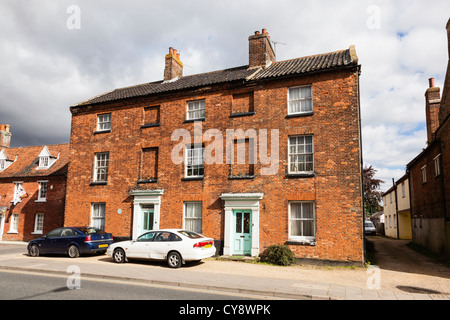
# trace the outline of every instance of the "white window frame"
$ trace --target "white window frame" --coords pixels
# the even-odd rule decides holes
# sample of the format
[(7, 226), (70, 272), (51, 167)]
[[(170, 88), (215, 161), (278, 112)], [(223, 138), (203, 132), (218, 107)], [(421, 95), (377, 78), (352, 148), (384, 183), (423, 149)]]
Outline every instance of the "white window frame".
[(11, 217), (10, 228), (8, 232), (9, 233), (17, 234), (18, 233), (19, 225), (19, 221), (20, 217), (18, 213), (15, 213), (11, 215)]
[(423, 183), (426, 183), (427, 182), (426, 171), (426, 165), (421, 168), (422, 174), (422, 179)]
[(440, 165), (440, 158), (441, 154), (439, 154), (432, 160), (434, 160), (435, 172), (435, 177), (437, 177), (441, 174)]
[(97, 131), (99, 132), (106, 131), (110, 131), (111, 129), (111, 113), (107, 113), (105, 114), (101, 114), (97, 115)]
[(42, 213), (36, 213), (35, 217), (34, 230), (32, 234), (43, 234), (44, 222), (45, 215)]
[(102, 153), (97, 153), (95, 154), (94, 165), (94, 172), (93, 181), (96, 182), (107, 182), (108, 177), (109, 161), (109, 152), (100, 152)]
[[(316, 233), (316, 221), (315, 206), (315, 202), (313, 201), (289, 201), (288, 208), (288, 234), (289, 240), (296, 241), (313, 242), (315, 241)], [(294, 221), (292, 220), (303, 221), (312, 221), (313, 223), (313, 236), (306, 236), (292, 235), (291, 225), (291, 221)], [(303, 213), (303, 205), (310, 204), (312, 207), (313, 218), (303, 218), (303, 214), (302, 214), (302, 218), (292, 218), (291, 214), (292, 208), (292, 204), (302, 204), (302, 211)], [(303, 234), (303, 229), (302, 232)]]
[(202, 100), (198, 100), (190, 101), (187, 102), (186, 117), (187, 120), (204, 119), (205, 117), (205, 101), (203, 98)]
[(102, 202), (100, 203), (92, 203), (91, 206), (91, 221), (90, 226), (93, 227), (103, 230), (105, 229), (105, 221), (106, 203)]
[(50, 157), (48, 156), (42, 156), (40, 157), (39, 158), (39, 168), (48, 168), (50, 165)]
[[(203, 145), (186, 145), (185, 152), (185, 177), (188, 178), (197, 178), (204, 177), (204, 148)], [(201, 155), (193, 155), (190, 153), (194, 152), (195, 153), (199, 151), (200, 149), (201, 151)], [(198, 170), (199, 172), (198, 174), (194, 174), (194, 170)], [(198, 160), (201, 159), (201, 164), (196, 161), (194, 160)], [(203, 173), (201, 175), (200, 173), (200, 169)]]
[[(294, 135), (288, 137), (288, 173), (291, 174), (309, 174), (314, 173), (314, 136), (312, 135)], [(291, 157), (295, 157), (296, 156), (305, 156), (303, 157), (311, 156), (312, 158), (312, 163), (311, 161), (312, 166), (311, 170), (306, 171), (298, 170), (300, 169), (294, 170), (291, 169), (292, 165)], [(291, 153), (291, 138), (301, 138), (299, 137), (308, 138), (306, 137), (311, 137), (311, 152), (306, 152), (306, 146), (308, 145), (305, 139), (303, 145), (304, 149), (303, 153), (299, 152)], [(304, 161), (305, 168), (306, 170), (306, 163), (310, 163), (310, 161)], [(301, 145), (297, 143), (296, 145), (297, 147), (301, 146)], [(301, 162), (297, 162), (297, 164), (299, 163)]]
[(35, 201), (38, 202), (46, 202), (47, 198), (48, 186), (48, 180), (39, 180), (41, 181), (37, 181), (39, 185), (38, 194), (38, 199)]
[[(292, 87), (288, 88), (288, 115), (305, 114), (312, 113), (314, 108), (313, 107), (313, 92), (312, 85), (306, 85), (304, 86), (300, 86)], [(297, 90), (302, 88), (309, 88), (310, 90), (310, 97), (300, 97), (299, 99), (295, 99), (295, 100), (291, 98), (292, 95), (291, 90)], [(310, 101), (311, 109), (309, 110), (301, 110), (302, 102), (304, 101)], [(292, 111), (291, 104), (291, 102), (300, 102), (300, 111)]]
[[(184, 223), (183, 227), (184, 229), (199, 233), (202, 233), (202, 202), (200, 201), (186, 201), (185, 203), (184, 201), (183, 211), (184, 209), (183, 216), (184, 218), (183, 223)], [(195, 211), (193, 216), (188, 216), (189, 208), (187, 207), (192, 206), (191, 210)], [(192, 228), (191, 225), (195, 225), (197, 227)], [(194, 210), (195, 207), (198, 210)]]
[(19, 190), (19, 188), (23, 188), (21, 189), (25, 190), (23, 186), (24, 181), (14, 181), (14, 192), (13, 199), (10, 201), (15, 204), (22, 202), (21, 201), (21, 195), (18, 194)]

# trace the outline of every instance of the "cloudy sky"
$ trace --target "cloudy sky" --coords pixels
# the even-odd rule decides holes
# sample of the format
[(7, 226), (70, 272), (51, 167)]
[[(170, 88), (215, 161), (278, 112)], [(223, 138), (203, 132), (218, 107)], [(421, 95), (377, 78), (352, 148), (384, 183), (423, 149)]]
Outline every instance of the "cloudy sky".
[(404, 173), (406, 164), (416, 156), (426, 145), (425, 110), (424, 93), (428, 86), (428, 78), (435, 77), (437, 86), (443, 86), (448, 59), (446, 24), (449, 18), (450, 4), (449, 0), (342, 0), (338, 1), (266, 0), (129, 0), (0, 0), (0, 123), (11, 124), (12, 147), (69, 142), (71, 117), (69, 110), (71, 105), (115, 88), (162, 80), (165, 54), (170, 46), (178, 49), (184, 64), (184, 75), (211, 71), (248, 64), (248, 36), (266, 27), (273, 41), (279, 42), (276, 47), (278, 61), (348, 48), (354, 43), (362, 66), (361, 97), (364, 163), (375, 167), (378, 171), (377, 177), (386, 181), (383, 191), (390, 186), (392, 178), (399, 179)]

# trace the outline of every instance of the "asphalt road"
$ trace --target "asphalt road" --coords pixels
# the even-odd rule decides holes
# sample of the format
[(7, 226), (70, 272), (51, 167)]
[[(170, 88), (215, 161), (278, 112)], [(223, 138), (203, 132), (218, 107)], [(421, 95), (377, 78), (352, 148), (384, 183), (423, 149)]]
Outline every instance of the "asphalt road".
[(248, 300), (248, 297), (216, 294), (190, 290), (190, 291), (146, 285), (139, 285), (121, 281), (99, 280), (91, 280), (81, 279), (78, 281), (75, 277), (37, 274), (13, 271), (0, 271), (0, 300), (202, 300), (206, 301), (211, 300)]

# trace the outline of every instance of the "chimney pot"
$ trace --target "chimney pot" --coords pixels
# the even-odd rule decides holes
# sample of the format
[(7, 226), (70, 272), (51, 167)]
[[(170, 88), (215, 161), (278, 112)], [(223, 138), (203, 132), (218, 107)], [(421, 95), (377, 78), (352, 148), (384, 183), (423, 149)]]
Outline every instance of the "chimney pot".
[(169, 49), (169, 53), (172, 54), (173, 54), (173, 47), (170, 47)]
[(430, 88), (434, 88), (435, 86), (435, 79), (434, 78), (430, 78), (429, 81), (429, 86)]
[(259, 35), (261, 33), (259, 31), (255, 31), (255, 35)]
[(267, 34), (267, 29), (263, 28), (262, 30), (262, 34)]

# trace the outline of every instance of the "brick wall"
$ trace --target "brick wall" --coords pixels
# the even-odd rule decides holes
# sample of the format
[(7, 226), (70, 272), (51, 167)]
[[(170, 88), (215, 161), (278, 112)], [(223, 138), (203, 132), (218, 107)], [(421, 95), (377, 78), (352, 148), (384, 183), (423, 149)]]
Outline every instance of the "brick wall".
[[(65, 201), (66, 183), (66, 178), (63, 176), (53, 176), (51, 177), (16, 178), (12, 179), (2, 179), (0, 186), (0, 206), (8, 207), (9, 209), (5, 214), (5, 222), (3, 232), (2, 240), (14, 240), (27, 241), (42, 236), (42, 234), (34, 234), (35, 220), (36, 213), (44, 214), (44, 218), (43, 235), (55, 228), (63, 226)], [(23, 187), (27, 194), (21, 201), (15, 205), (11, 202), (13, 200), (16, 181), (23, 181)], [(47, 195), (45, 203), (38, 201), (39, 183), (40, 180), (48, 181)], [(9, 233), (12, 221), (12, 214), (19, 214), (18, 233)]]
[[(359, 118), (358, 97), (358, 74), (350, 69), (290, 79), (266, 82), (246, 87), (231, 84), (155, 97), (130, 99), (96, 106), (86, 107), (72, 116), (71, 150), (68, 180), (65, 226), (90, 224), (91, 203), (106, 202), (105, 229), (118, 237), (130, 237), (132, 228), (133, 198), (128, 192), (133, 189), (165, 189), (161, 201), (161, 228), (175, 227), (181, 228), (183, 224), (183, 201), (203, 201), (203, 234), (219, 240), (224, 240), (224, 203), (219, 197), (222, 193), (261, 192), (264, 196), (260, 203), (260, 253), (271, 244), (286, 244), (288, 240), (288, 202), (295, 200), (315, 200), (316, 228), (316, 245), (289, 245), (298, 257), (351, 261), (362, 261), (362, 216)], [(176, 165), (171, 161), (171, 151), (179, 142), (170, 140), (174, 130), (181, 128), (188, 129), (193, 137), (194, 123), (186, 121), (186, 101), (205, 98), (206, 114), (202, 126), (203, 133), (209, 129), (218, 129), (223, 135), (224, 146), (226, 129), (269, 129), (279, 129), (279, 169), (275, 175), (260, 175), (262, 166), (259, 162), (253, 168), (255, 177), (247, 179), (229, 179), (230, 168), (225, 162), (225, 150), (223, 164), (205, 164), (205, 178), (197, 181), (184, 181), (184, 164)], [(287, 177), (288, 153), (288, 135), (306, 134), (314, 136), (314, 163), (315, 175), (311, 177)], [(287, 118), (288, 87), (310, 84), (313, 89), (314, 115)], [(158, 149), (157, 182), (138, 183), (143, 150), (149, 148)], [(109, 175), (107, 185), (91, 185), (95, 152), (109, 152)], [(111, 132), (95, 134), (97, 113), (112, 112)], [(145, 108), (159, 106), (159, 126), (145, 126)], [(230, 117), (234, 112), (247, 112), (248, 116)], [(202, 140), (205, 146), (214, 141)], [(253, 105), (247, 108), (245, 100)]]

